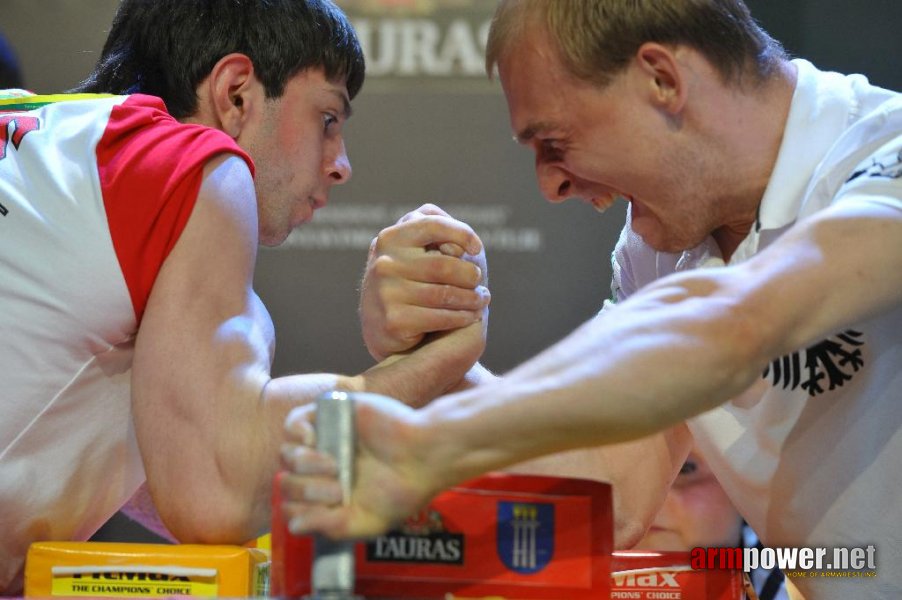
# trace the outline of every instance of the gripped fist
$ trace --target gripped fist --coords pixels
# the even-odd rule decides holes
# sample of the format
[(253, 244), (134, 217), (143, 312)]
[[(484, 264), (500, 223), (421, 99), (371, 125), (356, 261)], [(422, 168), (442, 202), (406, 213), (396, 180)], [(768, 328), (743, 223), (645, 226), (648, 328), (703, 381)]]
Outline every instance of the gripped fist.
[(421, 343), (428, 334), (450, 331), (487, 321), (487, 309), (490, 297), (487, 285), (487, 266), (481, 240), (469, 226), (453, 218), (437, 206), (426, 204), (402, 217), (397, 223), (381, 231), (371, 245), (361, 288), (360, 314), (364, 340), (371, 355), (380, 361), (391, 355), (409, 350)]

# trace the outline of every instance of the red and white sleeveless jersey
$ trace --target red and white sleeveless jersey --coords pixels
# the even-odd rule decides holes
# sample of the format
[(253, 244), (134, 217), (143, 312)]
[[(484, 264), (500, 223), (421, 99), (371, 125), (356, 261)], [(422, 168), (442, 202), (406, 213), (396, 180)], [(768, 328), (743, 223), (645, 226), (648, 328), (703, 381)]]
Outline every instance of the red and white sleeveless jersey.
[(176, 122), (157, 97), (137, 96), (35, 96), (0, 100), (0, 362), (4, 379), (0, 391), (0, 559), (0, 591), (15, 592), (27, 545), (36, 540), (87, 539), (125, 502), (145, 479), (130, 411), (130, 373), (135, 336), (158, 271), (178, 239), (193, 209), (206, 161), (222, 152), (236, 153), (252, 164), (231, 138), (218, 130)]

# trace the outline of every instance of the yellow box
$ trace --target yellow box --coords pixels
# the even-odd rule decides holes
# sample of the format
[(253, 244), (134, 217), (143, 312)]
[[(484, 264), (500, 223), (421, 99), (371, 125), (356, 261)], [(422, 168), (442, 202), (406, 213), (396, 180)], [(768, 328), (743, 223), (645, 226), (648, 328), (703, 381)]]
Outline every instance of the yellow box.
[(269, 557), (266, 552), (255, 548), (231, 546), (179, 545), (93, 542), (39, 542), (31, 545), (27, 555), (25, 573), (25, 597), (65, 596), (118, 597), (155, 597), (179, 595), (232, 597), (263, 596), (268, 590)]

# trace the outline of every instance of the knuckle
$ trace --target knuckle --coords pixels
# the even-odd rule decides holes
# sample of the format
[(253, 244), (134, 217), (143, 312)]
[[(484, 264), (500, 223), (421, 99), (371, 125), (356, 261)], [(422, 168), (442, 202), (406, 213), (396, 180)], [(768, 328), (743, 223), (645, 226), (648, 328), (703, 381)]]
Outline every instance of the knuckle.
[(386, 255), (379, 255), (372, 260), (369, 271), (377, 276), (383, 276), (391, 274), (394, 270), (394, 260)]
[(432, 203), (424, 203), (419, 207), (418, 212), (429, 214), (446, 214), (444, 210)]
[(370, 248), (370, 254), (380, 254), (384, 249), (388, 243), (387, 236), (388, 238), (388, 230), (383, 230), (371, 241)]
[(482, 278), (482, 274), (479, 267), (470, 262), (467, 263), (467, 274), (468, 272), (467, 282), (471, 284), (475, 287), (479, 284)]
[(393, 286), (383, 283), (383, 285), (375, 286), (371, 293), (374, 295), (379, 305), (388, 307), (392, 305), (394, 297)]
[(407, 328), (400, 320), (400, 319), (390, 312), (391, 313), (387, 313), (387, 319), (383, 329), (388, 336), (394, 339), (404, 339), (408, 334)]

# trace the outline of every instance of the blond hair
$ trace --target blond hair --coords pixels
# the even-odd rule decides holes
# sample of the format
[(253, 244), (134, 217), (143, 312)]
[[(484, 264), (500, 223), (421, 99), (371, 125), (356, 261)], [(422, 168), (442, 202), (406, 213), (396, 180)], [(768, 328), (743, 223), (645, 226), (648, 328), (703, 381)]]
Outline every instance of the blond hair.
[(782, 46), (758, 25), (742, 0), (501, 0), (490, 29), (486, 54), (486, 68), (490, 78), (501, 60), (522, 37), (538, 30), (549, 33), (564, 66), (573, 77), (603, 86), (627, 66), (641, 45), (648, 41), (668, 45), (687, 45), (701, 52), (720, 74), (724, 82), (741, 83), (751, 78), (754, 83), (762, 82), (775, 72), (786, 56)]

